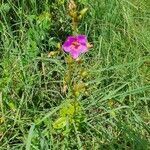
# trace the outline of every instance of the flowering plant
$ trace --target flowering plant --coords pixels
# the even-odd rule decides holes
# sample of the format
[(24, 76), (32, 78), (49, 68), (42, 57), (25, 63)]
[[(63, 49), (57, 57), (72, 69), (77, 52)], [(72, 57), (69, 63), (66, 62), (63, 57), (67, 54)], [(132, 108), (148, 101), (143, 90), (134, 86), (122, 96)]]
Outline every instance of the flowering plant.
[[(83, 73), (79, 75), (79, 72), (83, 72), (82, 68), (79, 67), (75, 67), (78, 65), (80, 59), (78, 59), (80, 55), (86, 53), (89, 49), (92, 46), (88, 43), (87, 36), (82, 34), (78, 34), (77, 24), (78, 24), (79, 19), (81, 19), (87, 9), (84, 9), (78, 13), (76, 3), (72, 0), (70, 0), (69, 7), (69, 14), (72, 20), (72, 25), (73, 35), (67, 37), (66, 41), (63, 43), (62, 47), (63, 51), (69, 53), (70, 55), (65, 58), (67, 64), (67, 68), (68, 68), (64, 77), (64, 84), (62, 90), (62, 91), (65, 95), (67, 93), (66, 91), (68, 90), (67, 100), (66, 101), (65, 106), (64, 106), (60, 109), (59, 118), (53, 123), (53, 127), (56, 129), (63, 129), (67, 127), (69, 123), (70, 127), (73, 123), (73, 127), (75, 126), (79, 126), (80, 122), (82, 122), (84, 117), (84, 115), (83, 110), (79, 101), (80, 94), (86, 91), (86, 87), (82, 79), (83, 79)], [(84, 71), (84, 74), (86, 74), (86, 71)], [(76, 71), (76, 68), (77, 68), (78, 71)]]

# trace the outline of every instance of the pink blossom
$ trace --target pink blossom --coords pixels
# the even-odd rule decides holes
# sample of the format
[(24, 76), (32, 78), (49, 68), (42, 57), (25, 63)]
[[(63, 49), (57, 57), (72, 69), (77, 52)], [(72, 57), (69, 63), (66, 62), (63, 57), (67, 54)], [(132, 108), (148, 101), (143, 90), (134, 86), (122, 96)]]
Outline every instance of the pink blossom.
[(84, 53), (88, 51), (88, 45), (87, 47), (88, 43), (87, 38), (85, 35), (79, 35), (75, 36), (68, 36), (67, 40), (65, 41), (62, 47), (65, 52), (69, 52), (72, 57), (72, 58), (77, 59), (81, 53)]

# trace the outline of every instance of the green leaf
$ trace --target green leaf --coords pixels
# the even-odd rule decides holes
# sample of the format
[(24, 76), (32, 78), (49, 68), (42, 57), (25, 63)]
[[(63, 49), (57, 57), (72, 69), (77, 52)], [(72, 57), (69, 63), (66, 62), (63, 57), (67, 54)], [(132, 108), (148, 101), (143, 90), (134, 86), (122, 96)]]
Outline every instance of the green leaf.
[(60, 111), (60, 116), (64, 117), (67, 116), (73, 116), (73, 115), (75, 112), (75, 107), (73, 105), (69, 104), (67, 104), (67, 105), (63, 107)]
[(51, 14), (47, 12), (44, 12), (40, 14), (37, 19), (37, 23), (41, 29), (46, 30), (50, 29), (51, 21)]
[(59, 0), (57, 1), (59, 5), (63, 5), (65, 1), (66, 0)]
[(88, 0), (79, 0), (79, 3), (84, 4), (84, 5), (88, 3)]
[(0, 23), (0, 32), (4, 31), (3, 30), (3, 26), (1, 22)]
[(6, 3), (4, 5), (4, 2), (0, 7), (0, 11), (3, 11), (7, 13), (8, 11), (9, 13), (10, 7), (8, 3)]
[(9, 102), (8, 104), (11, 110), (15, 112), (16, 111), (16, 107), (14, 103), (13, 102)]
[(28, 135), (28, 137), (26, 143), (26, 150), (30, 150), (32, 138), (33, 137), (35, 125), (33, 124), (30, 128)]
[(65, 127), (67, 125), (67, 121), (66, 117), (63, 117), (59, 118), (53, 123), (53, 127), (56, 129), (61, 129)]

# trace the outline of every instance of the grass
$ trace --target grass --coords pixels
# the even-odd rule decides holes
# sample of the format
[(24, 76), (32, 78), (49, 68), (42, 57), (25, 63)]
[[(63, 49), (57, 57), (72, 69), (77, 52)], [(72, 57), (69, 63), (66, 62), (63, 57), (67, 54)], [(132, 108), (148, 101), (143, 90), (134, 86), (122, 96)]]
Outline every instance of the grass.
[(87, 35), (89, 41), (93, 43), (94, 47), (82, 57), (83, 62), (79, 67), (86, 69), (89, 74), (89, 78), (84, 80), (88, 87), (88, 95), (83, 93), (79, 100), (84, 110), (85, 118), (79, 131), (75, 124), (70, 134), (65, 136), (59, 131), (55, 131), (52, 125), (57, 116), (60, 109), (64, 104), (68, 96), (62, 93), (63, 80), (66, 69), (66, 64), (64, 58), (67, 54), (61, 53), (54, 57), (49, 58), (47, 53), (57, 50), (57, 43), (62, 43), (71, 33), (70, 19), (67, 14), (66, 2), (45, 0), (41, 1), (28, 0), (24, 1), (2, 0), (0, 6), (0, 150), (11, 149), (11, 150), (24, 149), (38, 149), (42, 150), (53, 149), (91, 149), (95, 150), (102, 149), (123, 149), (148, 150), (150, 147), (150, 121), (149, 123), (150, 115), (150, 51), (150, 0), (137, 0), (133, 1), (129, 0), (91, 0), (77, 1), (80, 8), (89, 7), (88, 12), (79, 25), (79, 32)]

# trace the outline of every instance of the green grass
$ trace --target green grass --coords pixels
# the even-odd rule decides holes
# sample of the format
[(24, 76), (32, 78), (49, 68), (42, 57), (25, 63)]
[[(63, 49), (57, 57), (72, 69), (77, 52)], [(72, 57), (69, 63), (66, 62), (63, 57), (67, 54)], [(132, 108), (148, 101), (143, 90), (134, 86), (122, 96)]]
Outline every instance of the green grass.
[(66, 64), (64, 58), (67, 54), (61, 53), (55, 57), (48, 58), (48, 52), (57, 50), (57, 43), (63, 43), (67, 36), (71, 34), (71, 21), (67, 14), (67, 9), (66, 0), (63, 5), (54, 0), (50, 1), (46, 0), (39, 1), (29, 0), (22, 0), (18, 1), (10, 0), (1, 0), (0, 7), (0, 149), (5, 150), (32, 149), (30, 150), (67, 149), (104, 150), (108, 149), (117, 150), (127, 149), (136, 150), (148, 150), (150, 147), (150, 63), (150, 0), (88, 0), (80, 1), (78, 5), (81, 9), (85, 7), (89, 8), (88, 12), (79, 25), (79, 32), (87, 35), (89, 41), (93, 43), (94, 47), (82, 57), (83, 62), (79, 67), (87, 70), (90, 76), (85, 80), (88, 90), (88, 94), (82, 94), (80, 98), (80, 102), (84, 110), (85, 118), (79, 131), (75, 125), (68, 135), (64, 136), (61, 131), (54, 130), (52, 125), (58, 115), (58, 112), (69, 96), (62, 93), (63, 80), (66, 70)]

